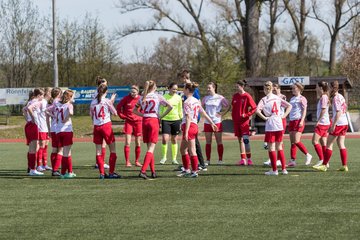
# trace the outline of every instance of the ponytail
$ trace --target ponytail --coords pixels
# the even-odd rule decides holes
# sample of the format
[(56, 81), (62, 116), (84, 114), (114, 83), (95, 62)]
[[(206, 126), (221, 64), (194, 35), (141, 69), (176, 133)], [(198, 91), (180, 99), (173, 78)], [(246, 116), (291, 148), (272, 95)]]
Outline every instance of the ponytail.
[(218, 86), (217, 83), (213, 82), (210, 82), (209, 85), (212, 85), (214, 89), (215, 93), (219, 93), (217, 91)]
[(334, 97), (339, 90), (339, 83), (336, 79), (335, 81), (331, 83), (331, 87), (332, 87), (330, 94), (330, 97), (331, 101), (332, 101)]
[(153, 90), (155, 86), (156, 86), (155, 81), (151, 80), (147, 81), (146, 80), (143, 93), (143, 97), (142, 101), (144, 104), (145, 100), (145, 99), (148, 93)]
[(52, 89), (51, 92), (51, 97), (49, 101), (49, 104), (52, 104), (56, 98), (60, 96), (62, 92), (62, 90), (60, 88), (56, 87)]
[(97, 97), (98, 103), (100, 103), (103, 96), (107, 91), (108, 89), (107, 85), (103, 83), (104, 84), (100, 84), (97, 90), (97, 94), (98, 92)]
[(189, 90), (190, 93), (193, 93), (194, 92), (196, 88), (198, 88), (199, 85), (197, 83), (193, 82), (189, 83), (186, 83), (184, 88)]
[(74, 94), (74, 91), (73, 91), (69, 89), (65, 90), (63, 94), (61, 99), (61, 103), (64, 104), (70, 101), (72, 98)]

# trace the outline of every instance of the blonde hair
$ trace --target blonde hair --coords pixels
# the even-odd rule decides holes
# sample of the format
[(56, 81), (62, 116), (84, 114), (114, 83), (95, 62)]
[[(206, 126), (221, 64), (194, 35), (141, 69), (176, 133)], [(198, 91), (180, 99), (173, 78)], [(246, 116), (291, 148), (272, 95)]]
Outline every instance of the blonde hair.
[(292, 85), (295, 85), (300, 91), (300, 93), (302, 93), (304, 89), (304, 87), (301, 83), (297, 82)]
[(267, 81), (266, 83), (265, 81), (264, 87), (264, 91), (265, 89), (270, 92), (273, 90), (273, 83), (271, 81)]
[(74, 94), (74, 91), (69, 89), (65, 90), (62, 96), (61, 103), (64, 104), (70, 101), (72, 98)]
[(145, 99), (148, 93), (153, 90), (156, 86), (156, 84), (154, 80), (148, 80), (150, 81), (146, 81), (145, 84), (143, 93), (143, 97), (142, 101), (145, 102)]

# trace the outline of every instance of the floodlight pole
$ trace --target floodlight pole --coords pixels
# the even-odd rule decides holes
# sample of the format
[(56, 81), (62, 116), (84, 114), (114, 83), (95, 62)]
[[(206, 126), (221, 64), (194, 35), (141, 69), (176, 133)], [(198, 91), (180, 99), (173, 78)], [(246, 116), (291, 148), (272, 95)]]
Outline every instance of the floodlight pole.
[(58, 79), (58, 70), (57, 51), (57, 38), (56, 19), (56, 0), (52, 0), (52, 10), (53, 30), (52, 34), (53, 36), (53, 72), (54, 76), (53, 83), (54, 87), (58, 87), (59, 86)]

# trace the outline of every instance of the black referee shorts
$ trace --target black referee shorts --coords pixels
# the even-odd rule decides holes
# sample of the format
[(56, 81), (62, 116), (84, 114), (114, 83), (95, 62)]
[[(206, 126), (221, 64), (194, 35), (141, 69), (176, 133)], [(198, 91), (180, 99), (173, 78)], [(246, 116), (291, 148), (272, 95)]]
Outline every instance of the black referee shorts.
[(162, 134), (169, 134), (175, 136), (179, 134), (181, 130), (181, 124), (182, 120), (173, 121), (169, 121), (163, 120), (161, 121), (162, 129)]

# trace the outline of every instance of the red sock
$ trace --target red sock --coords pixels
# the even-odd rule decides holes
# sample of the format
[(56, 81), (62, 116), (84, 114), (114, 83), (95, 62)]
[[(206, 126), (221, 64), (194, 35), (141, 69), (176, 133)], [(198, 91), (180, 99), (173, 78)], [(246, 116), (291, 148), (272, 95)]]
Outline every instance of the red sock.
[(46, 146), (43, 148), (43, 155), (42, 160), (43, 166), (47, 166), (47, 161), (48, 155), (47, 151), (48, 149), (48, 145), (44, 145)]
[(146, 154), (144, 158), (144, 162), (142, 167), (141, 170), (142, 173), (145, 173), (148, 167), (151, 162), (153, 157), (153, 153), (150, 152), (146, 152)]
[(277, 159), (276, 152), (274, 151), (269, 151), (268, 154), (271, 161), (272, 169), (274, 171), (278, 170), (277, 169), (277, 167), (276, 163)]
[(279, 149), (277, 158), (281, 161), (282, 169), (282, 170), (286, 169), (286, 160), (284, 152), (284, 150), (280, 150)]
[(73, 156), (68, 156), (68, 167), (67, 165), (68, 169), (68, 172), (71, 173), (73, 172), (72, 157)]
[(325, 154), (325, 152), (327, 148), (326, 146), (322, 146), (322, 151), (324, 156)]
[(61, 163), (61, 173), (63, 176), (66, 172), (68, 168), (68, 157), (66, 157), (62, 156)]
[(37, 166), (41, 166), (42, 165), (41, 162), (42, 162), (43, 150), (44, 149), (40, 148), (39, 149), (37, 152), (37, 156), (36, 160)]
[(296, 155), (297, 151), (297, 148), (295, 143), (292, 143), (291, 146), (291, 159), (296, 160), (296, 157), (297, 153)]
[(62, 162), (62, 158), (63, 156), (59, 154), (57, 154), (57, 156), (53, 170), (54, 171), (58, 171), (60, 167)]
[(223, 157), (224, 148), (223, 144), (219, 144), (217, 147), (218, 155), (220, 161), (222, 161)]
[(198, 157), (196, 156), (190, 156), (192, 170), (193, 172), (197, 172), (198, 170)]
[(34, 153), (28, 153), (28, 165), (31, 170), (35, 170), (36, 166), (36, 154)]
[(152, 173), (155, 173), (155, 163), (154, 156), (153, 154), (151, 160), (150, 165), (150, 169)]
[(247, 159), (251, 159), (251, 152), (249, 152), (247, 153), (246, 154)]
[(324, 158), (323, 165), (327, 165), (330, 160), (330, 159), (332, 155), (332, 153), (333, 151), (329, 149), (326, 149), (324, 156)]
[(190, 168), (190, 158), (188, 154), (184, 155), (182, 155), (182, 161), (184, 169), (187, 170)]
[(319, 158), (319, 160), (324, 160), (324, 157), (323, 150), (320, 144), (315, 144), (314, 147), (317, 154)]
[(308, 151), (305, 146), (302, 142), (298, 142), (297, 144), (296, 142), (296, 145), (305, 155), (309, 152)]
[(57, 153), (51, 153), (50, 160), (51, 158), (51, 165), (54, 170), (56, 162), (57, 154)]
[(241, 153), (241, 159), (246, 159), (246, 154), (245, 153)]
[(347, 164), (347, 150), (345, 147), (344, 149), (340, 149), (340, 154), (343, 167), (344, 166), (348, 165)]
[(100, 174), (103, 175), (105, 174), (104, 165), (104, 160), (102, 155), (96, 155), (96, 160)]
[(116, 153), (111, 152), (110, 154), (109, 161), (110, 168), (109, 170), (109, 174), (113, 174), (115, 170), (115, 168), (117, 157)]
[(207, 161), (210, 161), (211, 157), (211, 144), (206, 144), (206, 153)]
[(135, 162), (139, 162), (139, 160), (141, 152), (141, 147), (140, 146), (136, 146), (135, 149), (135, 160), (136, 158)]
[(125, 145), (124, 148), (124, 154), (126, 163), (130, 162), (129, 161), (130, 151), (130, 146)]

